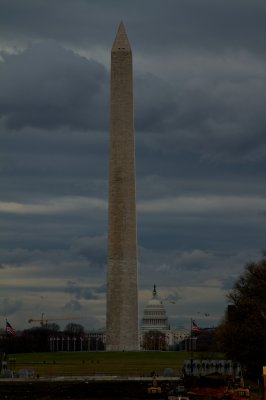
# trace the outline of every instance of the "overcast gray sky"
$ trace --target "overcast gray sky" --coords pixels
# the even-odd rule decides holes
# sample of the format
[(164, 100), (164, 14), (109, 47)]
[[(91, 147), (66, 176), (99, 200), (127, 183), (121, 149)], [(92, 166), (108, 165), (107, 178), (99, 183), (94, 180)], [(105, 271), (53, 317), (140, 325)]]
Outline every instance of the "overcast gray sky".
[[(3, 328), (6, 317), (18, 329), (28, 328), (28, 318), (40, 318), (43, 311), (48, 318), (67, 318), (57, 322), (63, 328), (73, 316), (82, 316), (81, 322), (87, 329), (105, 327), (106, 247), (107, 243), (108, 143), (110, 52), (120, 21), (124, 21), (133, 52), (136, 143), (140, 313), (152, 294), (153, 284), (157, 284), (159, 296), (165, 301), (172, 327), (188, 326), (191, 316), (203, 326), (218, 325), (227, 304), (226, 295), (248, 261), (259, 259), (265, 247), (266, 209), (266, 115), (265, 111), (266, 97), (266, 2), (262, 0), (65, 0), (0, 0), (0, 275), (0, 312)], [(204, 320), (203, 313), (211, 314)]]

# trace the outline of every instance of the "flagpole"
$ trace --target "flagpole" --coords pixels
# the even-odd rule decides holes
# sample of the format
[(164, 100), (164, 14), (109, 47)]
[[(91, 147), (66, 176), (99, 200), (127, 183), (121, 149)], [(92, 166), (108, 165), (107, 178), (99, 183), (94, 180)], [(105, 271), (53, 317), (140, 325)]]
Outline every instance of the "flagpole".
[(193, 347), (192, 332), (192, 317), (191, 320), (190, 335), (190, 360), (191, 366), (190, 364), (191, 370), (191, 379), (193, 376), (193, 350), (192, 345)]

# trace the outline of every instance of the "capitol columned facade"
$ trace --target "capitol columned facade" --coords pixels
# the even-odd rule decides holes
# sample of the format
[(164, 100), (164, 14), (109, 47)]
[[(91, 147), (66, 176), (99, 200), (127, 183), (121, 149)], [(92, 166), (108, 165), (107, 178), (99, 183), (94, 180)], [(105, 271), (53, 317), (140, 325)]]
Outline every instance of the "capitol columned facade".
[(141, 324), (141, 329), (142, 333), (149, 331), (160, 331), (167, 332), (170, 328), (168, 321), (168, 319), (165, 308), (162, 301), (158, 297), (155, 284), (154, 286), (152, 298), (148, 302), (144, 309), (143, 316)]
[(143, 316), (141, 320), (140, 332), (141, 332), (140, 340), (141, 344), (141, 348), (144, 350), (173, 350), (177, 348), (180, 342), (181, 342), (189, 336), (189, 332), (185, 329), (171, 329), (168, 319), (167, 313), (163, 301), (159, 297), (157, 291), (156, 286), (154, 285), (152, 297), (148, 302), (144, 308), (143, 312)]

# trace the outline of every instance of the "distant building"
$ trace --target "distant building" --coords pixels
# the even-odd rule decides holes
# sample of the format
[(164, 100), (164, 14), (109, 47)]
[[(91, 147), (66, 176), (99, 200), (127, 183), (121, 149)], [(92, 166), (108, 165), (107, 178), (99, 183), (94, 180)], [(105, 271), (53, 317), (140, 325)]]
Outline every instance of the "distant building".
[[(156, 285), (154, 285), (151, 298), (144, 307), (143, 314), (140, 323), (140, 338), (141, 350), (176, 350), (180, 349), (184, 350), (186, 347), (186, 340), (190, 335), (190, 331), (184, 328), (171, 328), (168, 319), (167, 311), (162, 300), (160, 298), (157, 291)], [(101, 329), (94, 331), (96, 330), (87, 331), (84, 336), (84, 342), (83, 349), (94, 350), (102, 350), (106, 349), (106, 329)], [(77, 351), (79, 348), (77, 342)]]
[(157, 331), (168, 332), (170, 328), (168, 321), (168, 316), (167, 318), (166, 310), (162, 302), (157, 295), (156, 287), (154, 284), (153, 294), (152, 298), (148, 302), (144, 309), (143, 316), (141, 324), (141, 330), (142, 334), (149, 331)]
[(142, 349), (157, 350), (177, 350), (179, 343), (183, 341), (190, 333), (186, 330), (181, 328), (179, 329), (171, 329), (168, 319), (167, 312), (162, 300), (159, 298), (155, 284), (154, 287), (152, 297), (148, 302), (144, 308), (143, 315), (140, 326), (141, 336), (141, 345)]

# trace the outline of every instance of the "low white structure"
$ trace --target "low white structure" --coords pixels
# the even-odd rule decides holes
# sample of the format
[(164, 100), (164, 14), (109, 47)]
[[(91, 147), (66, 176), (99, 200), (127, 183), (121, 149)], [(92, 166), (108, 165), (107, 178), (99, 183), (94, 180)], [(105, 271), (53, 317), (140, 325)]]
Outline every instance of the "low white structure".
[(27, 379), (31, 379), (35, 377), (35, 375), (34, 370), (30, 369), (19, 369), (17, 373), (17, 377), (20, 378)]
[(183, 366), (183, 370), (184, 374), (188, 375), (199, 376), (203, 376), (217, 373), (225, 375), (233, 376), (235, 378), (239, 378), (241, 375), (241, 365), (238, 363), (231, 360), (218, 359), (212, 360), (205, 360), (194, 359), (190, 360), (185, 360)]

